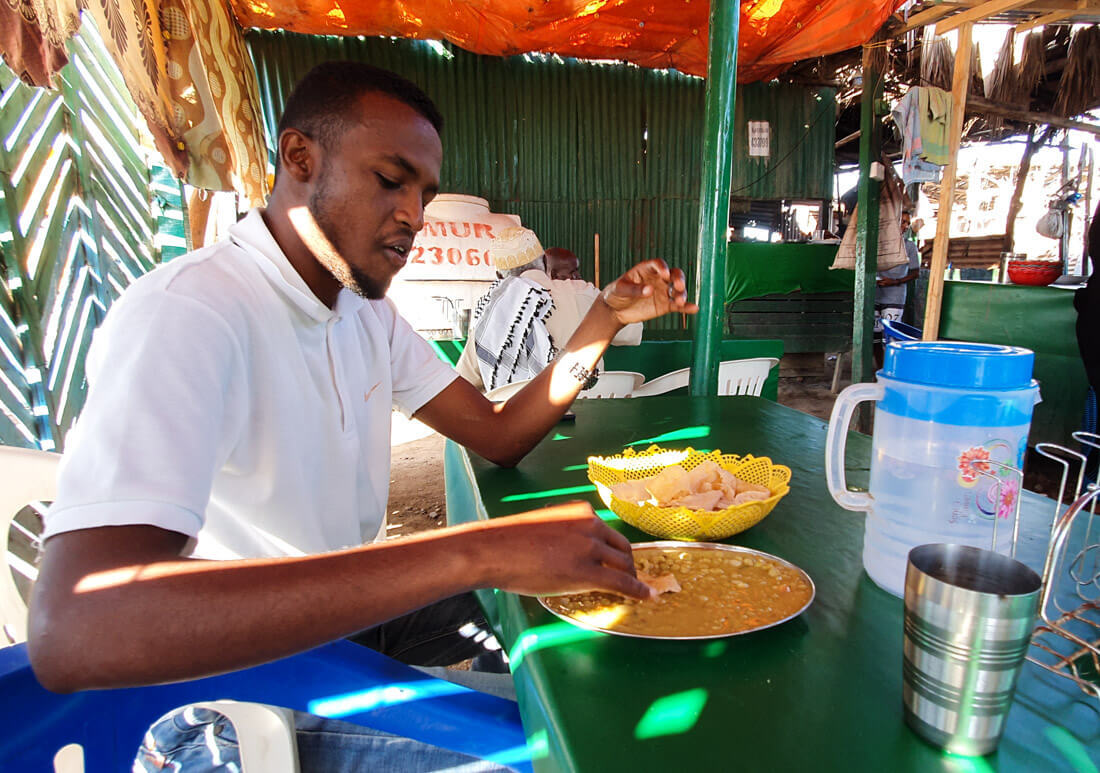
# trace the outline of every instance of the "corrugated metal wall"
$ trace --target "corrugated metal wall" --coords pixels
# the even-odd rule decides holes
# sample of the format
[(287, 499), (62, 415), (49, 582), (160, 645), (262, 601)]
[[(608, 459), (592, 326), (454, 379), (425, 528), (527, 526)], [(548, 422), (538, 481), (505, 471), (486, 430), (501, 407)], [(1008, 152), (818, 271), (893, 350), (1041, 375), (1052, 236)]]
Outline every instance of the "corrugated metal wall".
[[(398, 72), (424, 88), (444, 114), (442, 190), (483, 196), (496, 211), (518, 214), (546, 246), (565, 246), (578, 253), (585, 278), (593, 280), (594, 234), (600, 234), (600, 279), (605, 283), (638, 260), (658, 256), (684, 269), (692, 284), (697, 236), (704, 94), (704, 81), (677, 73), (532, 55), (503, 58), (474, 55), (444, 44), (396, 39), (321, 37), (252, 30), (246, 34), (256, 67), (270, 143), (289, 88), (311, 67), (324, 60), (342, 58), (364, 61)], [(772, 197), (769, 186), (822, 179), (827, 197), (832, 174), (833, 120), (831, 114), (811, 127), (828, 135), (824, 153), (809, 159), (802, 149), (753, 184), (754, 195)], [(797, 126), (797, 140), (807, 134), (801, 119), (820, 103), (808, 91), (797, 89), (780, 91), (771, 108), (777, 145), (782, 146), (781, 134)], [(747, 115), (756, 116), (772, 92), (763, 87), (740, 91), (752, 94)], [(734, 177), (734, 189), (761, 176), (755, 159)], [(681, 320), (668, 317), (651, 324), (656, 329), (680, 328)], [(810, 197), (809, 189), (779, 196)], [(799, 101), (799, 109), (777, 99)], [(798, 170), (778, 173), (788, 165)]]
[[(831, 199), (834, 169), (836, 102), (834, 88), (809, 88), (784, 84), (758, 84), (740, 86), (737, 93), (731, 197), (756, 199)], [(748, 155), (748, 121), (768, 121), (771, 134), (770, 157), (752, 157)]]

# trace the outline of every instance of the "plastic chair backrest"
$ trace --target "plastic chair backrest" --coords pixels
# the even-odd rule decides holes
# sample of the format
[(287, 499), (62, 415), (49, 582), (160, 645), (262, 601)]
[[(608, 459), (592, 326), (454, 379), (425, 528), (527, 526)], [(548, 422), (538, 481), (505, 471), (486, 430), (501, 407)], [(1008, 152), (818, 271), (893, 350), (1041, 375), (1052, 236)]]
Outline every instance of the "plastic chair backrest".
[(595, 385), (591, 388), (580, 392), (577, 398), (616, 398), (631, 397), (635, 389), (643, 383), (645, 377), (639, 373), (627, 371), (607, 371), (600, 374)]
[(491, 401), (498, 402), (504, 401), (518, 392), (532, 380), (530, 379), (513, 382), (493, 389), (485, 393), (485, 397)]
[(719, 395), (746, 395), (759, 396), (771, 370), (778, 363), (778, 359), (765, 357), (724, 361), (719, 364)]
[(55, 496), (57, 467), (61, 455), (51, 452), (0, 445), (0, 543), (3, 559), (0, 565), (0, 623), (3, 627), (2, 644), (25, 642), (27, 633), (27, 608), (13, 576), (13, 571), (18, 571), (30, 584), (37, 578), (37, 572), (33, 566), (12, 553), (9, 538), (14, 518), (29, 503), (37, 501), (52, 501)]
[(237, 734), (242, 773), (299, 773), (295, 727), (293, 713), (286, 709), (259, 703), (228, 700), (189, 703), (190, 708), (204, 708), (220, 713), (229, 719)]
[(682, 368), (659, 376), (644, 383), (633, 391), (633, 397), (641, 397), (659, 395), (688, 385), (690, 377), (690, 368)]

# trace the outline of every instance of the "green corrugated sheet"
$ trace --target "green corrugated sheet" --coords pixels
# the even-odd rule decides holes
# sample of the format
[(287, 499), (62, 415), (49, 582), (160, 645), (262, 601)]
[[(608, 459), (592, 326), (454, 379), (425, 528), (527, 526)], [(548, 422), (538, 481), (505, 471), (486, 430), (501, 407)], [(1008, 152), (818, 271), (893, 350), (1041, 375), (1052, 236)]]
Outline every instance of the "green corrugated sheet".
[[(8, 67), (0, 64), (0, 269), (0, 444), (59, 449), (85, 397), (84, 361), (93, 332), (118, 293), (135, 277), (144, 273), (170, 252), (168, 228), (182, 234), (178, 184), (170, 177), (154, 185), (141, 141), (144, 125), (92, 21), (85, 18), (80, 31), (67, 44), (70, 61), (60, 72), (56, 91), (25, 86)], [(153, 196), (157, 201), (157, 218), (152, 213)]]
[[(322, 37), (252, 30), (246, 36), (255, 62), (269, 143), (290, 88), (311, 66), (329, 59), (356, 59), (395, 71), (418, 83), (438, 105), (445, 118), (442, 187), (444, 191), (479, 195), (496, 211), (518, 214), (547, 246), (566, 246), (579, 254), (585, 278), (594, 279), (594, 234), (600, 234), (600, 279), (603, 284), (638, 260), (659, 256), (684, 269), (692, 287), (698, 229), (704, 81), (678, 73), (536, 55), (501, 58), (471, 54), (445, 44), (383, 38)], [(738, 194), (772, 198), (829, 197), (833, 165), (834, 98), (831, 90), (762, 85), (738, 89), (738, 114), (754, 120), (772, 120), (773, 156), (768, 164), (736, 155), (733, 189), (745, 188)], [(651, 329), (679, 330), (682, 320), (672, 316), (648, 324)], [(739, 141), (745, 145), (743, 120), (738, 120)]]

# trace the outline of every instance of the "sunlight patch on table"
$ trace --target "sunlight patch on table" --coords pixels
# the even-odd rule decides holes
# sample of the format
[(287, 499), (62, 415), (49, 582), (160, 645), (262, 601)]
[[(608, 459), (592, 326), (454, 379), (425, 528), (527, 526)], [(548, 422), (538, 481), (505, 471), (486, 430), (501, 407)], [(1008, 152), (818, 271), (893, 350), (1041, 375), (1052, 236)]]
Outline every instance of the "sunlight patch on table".
[(606, 522), (621, 520), (615, 513), (608, 509), (596, 509), (595, 512), (600, 519)]
[(529, 500), (547, 498), (572, 494), (591, 492), (596, 490), (594, 485), (587, 485), (559, 488), (521, 494), (509, 495), (501, 498), (501, 502), (527, 501)]
[(675, 430), (651, 437), (632, 442), (628, 445), (632, 446), (665, 442), (671, 441), (690, 440), (709, 437), (712, 431), (709, 425), (698, 425)]
[(548, 733), (546, 729), (540, 729), (527, 737), (527, 750), (532, 760), (537, 759), (546, 759), (549, 755), (549, 748)]
[(702, 687), (662, 697), (653, 702), (642, 717), (635, 729), (634, 736), (639, 740), (684, 733), (692, 729), (700, 716), (708, 698), (708, 691)]
[(944, 752), (943, 756), (945, 764), (945, 769), (951, 773), (994, 773), (994, 768), (982, 757), (974, 757), (956, 754), (949, 752)]
[(1090, 752), (1080, 741), (1064, 728), (1051, 726), (1044, 729), (1044, 734), (1050, 742), (1067, 760), (1075, 773), (1096, 773), (1100, 768), (1090, 758)]
[(517, 640), (508, 654), (510, 664), (513, 672), (518, 670), (529, 653), (548, 648), (582, 641), (602, 635), (596, 632), (577, 627), (565, 622), (556, 622), (547, 625), (535, 627), (528, 630)]
[(703, 656), (709, 658), (716, 658), (725, 653), (728, 648), (728, 643), (724, 641), (716, 640), (706, 644), (703, 649)]

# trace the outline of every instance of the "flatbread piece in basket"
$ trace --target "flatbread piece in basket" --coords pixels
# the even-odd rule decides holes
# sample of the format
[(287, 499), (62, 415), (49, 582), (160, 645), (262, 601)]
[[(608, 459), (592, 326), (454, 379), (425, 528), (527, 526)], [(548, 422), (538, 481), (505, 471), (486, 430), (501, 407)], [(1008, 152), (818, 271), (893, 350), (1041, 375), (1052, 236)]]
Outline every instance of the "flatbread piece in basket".
[(704, 452), (690, 448), (677, 450), (652, 446), (641, 453), (627, 448), (622, 454), (606, 457), (588, 457), (588, 475), (605, 504), (624, 521), (652, 535), (678, 540), (718, 540), (740, 533), (761, 521), (788, 492), (791, 472), (787, 466), (773, 464), (769, 458), (749, 455), (724, 454), (719, 450)]

